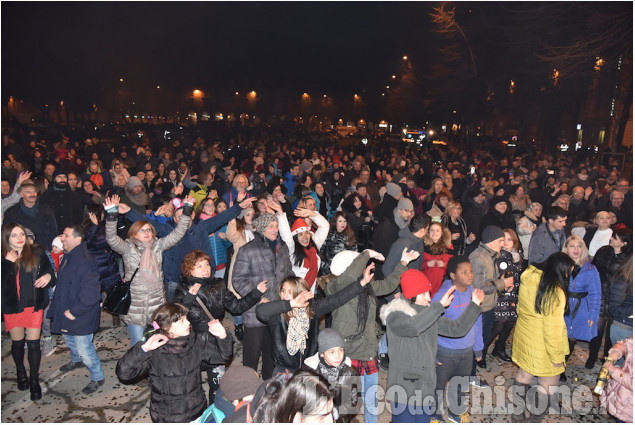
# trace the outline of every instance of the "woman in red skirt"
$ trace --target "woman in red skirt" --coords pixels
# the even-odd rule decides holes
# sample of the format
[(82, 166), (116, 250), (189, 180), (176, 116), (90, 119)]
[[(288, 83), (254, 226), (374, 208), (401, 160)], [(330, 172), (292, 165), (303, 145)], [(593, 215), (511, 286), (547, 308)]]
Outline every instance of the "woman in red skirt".
[[(40, 337), (44, 309), (50, 303), (46, 286), (55, 284), (55, 274), (51, 264), (45, 252), (41, 247), (28, 245), (25, 230), (21, 225), (12, 223), (6, 225), (1, 232), (2, 269), (1, 292), (1, 306), (6, 329), (10, 334), (12, 341), (12, 355), (17, 368), (17, 381), (19, 390), (31, 389), (31, 400), (37, 400), (41, 398), (41, 388), (39, 384), (39, 369), (41, 356)], [(27, 375), (24, 364), (25, 342), (25, 335), (28, 348), (28, 360), (30, 368), (30, 379)]]

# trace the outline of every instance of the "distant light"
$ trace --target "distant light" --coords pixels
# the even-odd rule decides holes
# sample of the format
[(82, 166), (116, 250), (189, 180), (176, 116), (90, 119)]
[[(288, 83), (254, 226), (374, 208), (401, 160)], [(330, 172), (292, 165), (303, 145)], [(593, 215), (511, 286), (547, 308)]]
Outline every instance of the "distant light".
[(386, 89), (389, 89), (391, 87), (388, 85), (387, 84)]
[(392, 75), (392, 79), (396, 79), (396, 75)]
[(366, 138), (364, 138), (361, 140), (362, 144), (366, 145), (368, 143), (368, 139)]
[(408, 60), (408, 56), (404, 55), (403, 58), (403, 60)]
[(428, 134), (431, 136), (434, 135), (434, 130), (429, 130)]
[(235, 95), (239, 95), (239, 92), (237, 91), (236, 90)]
[(581, 124), (577, 124), (576, 128), (577, 130), (581, 130), (582, 129), (582, 125)]
[(160, 89), (160, 86), (158, 85), (155, 87), (158, 89)]
[(122, 78), (119, 79), (120, 82), (124, 82), (124, 79)]

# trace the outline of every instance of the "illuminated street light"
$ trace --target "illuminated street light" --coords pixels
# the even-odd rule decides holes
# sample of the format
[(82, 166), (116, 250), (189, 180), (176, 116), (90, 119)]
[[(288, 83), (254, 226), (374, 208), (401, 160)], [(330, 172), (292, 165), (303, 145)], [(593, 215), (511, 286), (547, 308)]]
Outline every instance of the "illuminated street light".
[(201, 90), (197, 89), (195, 89), (194, 91), (193, 89), (193, 94), (194, 98), (198, 98), (199, 99), (203, 97), (203, 92)]
[(155, 87), (158, 89), (160, 89), (160, 86), (158, 85)]
[(392, 75), (392, 79), (396, 79), (396, 75)]
[(122, 78), (119, 79), (120, 82), (124, 82), (124, 79)]
[(405, 61), (408, 60), (408, 56), (404, 55), (402, 59)]

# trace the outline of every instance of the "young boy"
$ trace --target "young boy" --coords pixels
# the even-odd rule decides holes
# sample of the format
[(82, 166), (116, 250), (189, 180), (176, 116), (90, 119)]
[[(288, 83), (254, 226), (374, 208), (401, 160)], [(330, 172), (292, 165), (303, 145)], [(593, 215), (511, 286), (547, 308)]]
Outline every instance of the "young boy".
[[(329, 382), (329, 385), (334, 395), (334, 418), (340, 422), (350, 422), (355, 414), (355, 409), (358, 397), (357, 391), (353, 392), (355, 382), (356, 383), (358, 374), (351, 366), (351, 359), (345, 356), (344, 349), (345, 344), (343, 339), (336, 329), (326, 328), (321, 330), (318, 336), (318, 353), (304, 360), (304, 364), (309, 368), (313, 370)], [(342, 396), (345, 396), (350, 395), (350, 400), (342, 400)], [(361, 388), (361, 382), (358, 382), (358, 388)]]
[(223, 375), (220, 382), (220, 389), (217, 393), (214, 404), (207, 409), (199, 420), (199, 422), (216, 422), (239, 423), (252, 422), (252, 416), (255, 411), (256, 403), (252, 407), (251, 403), (257, 391), (263, 382), (254, 369), (242, 365), (231, 365)]
[[(436, 390), (445, 391), (446, 384), (454, 377), (463, 377), (465, 382), (450, 382), (445, 399), (449, 405), (447, 413), (449, 421), (460, 423), (463, 416), (467, 415), (467, 405), (460, 406), (461, 398), (469, 385), (473, 356), (479, 361), (483, 355), (482, 318), (480, 314), (479, 317), (464, 337), (456, 338), (438, 337), (437, 364), (437, 375)], [(471, 302), (473, 289), (472, 284), (474, 276), (469, 258), (465, 256), (454, 256), (448, 261), (447, 270), (450, 279), (443, 282), (441, 288), (434, 296), (432, 301), (440, 301), (446, 291), (454, 285), (456, 288), (453, 299), (444, 314), (449, 320), (454, 320), (461, 316)]]

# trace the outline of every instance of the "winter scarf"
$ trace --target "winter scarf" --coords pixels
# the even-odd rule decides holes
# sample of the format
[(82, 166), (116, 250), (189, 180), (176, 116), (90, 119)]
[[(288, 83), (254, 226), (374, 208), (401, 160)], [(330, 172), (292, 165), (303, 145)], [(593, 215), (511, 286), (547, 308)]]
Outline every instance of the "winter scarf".
[(310, 321), (306, 308), (298, 308), (298, 309), (291, 318), (289, 322), (289, 326), (287, 334), (286, 346), (290, 355), (295, 355), (298, 351), (304, 353), (306, 347), (306, 343)]

